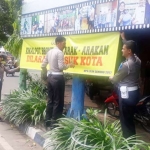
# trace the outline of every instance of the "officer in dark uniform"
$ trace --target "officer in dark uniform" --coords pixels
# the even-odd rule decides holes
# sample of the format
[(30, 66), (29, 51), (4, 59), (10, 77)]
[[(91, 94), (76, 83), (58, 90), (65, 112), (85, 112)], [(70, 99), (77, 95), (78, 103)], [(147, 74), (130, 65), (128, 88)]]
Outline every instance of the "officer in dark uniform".
[(114, 76), (109, 78), (113, 84), (117, 84), (118, 88), (119, 100), (120, 120), (123, 133), (123, 136), (126, 138), (136, 134), (134, 120), (134, 116), (136, 104), (139, 102), (140, 98), (139, 84), (140, 80), (140, 74), (141, 62), (139, 58), (134, 54), (136, 50), (136, 43), (133, 41), (132, 40), (126, 41), (124, 37), (124, 34), (122, 34), (123, 42), (122, 54), (126, 59), (120, 66), (117, 72)]

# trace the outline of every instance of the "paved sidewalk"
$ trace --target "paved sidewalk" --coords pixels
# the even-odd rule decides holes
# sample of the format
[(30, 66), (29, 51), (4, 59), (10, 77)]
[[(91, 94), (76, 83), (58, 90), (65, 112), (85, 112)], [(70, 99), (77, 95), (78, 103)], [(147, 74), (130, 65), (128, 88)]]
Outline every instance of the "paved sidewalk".
[(17, 128), (14, 126), (8, 123), (4, 122), (0, 122), (0, 150), (42, 150), (42, 148), (37, 144), (36, 144), (34, 140), (32, 140), (27, 136), (21, 132), (19, 132)]

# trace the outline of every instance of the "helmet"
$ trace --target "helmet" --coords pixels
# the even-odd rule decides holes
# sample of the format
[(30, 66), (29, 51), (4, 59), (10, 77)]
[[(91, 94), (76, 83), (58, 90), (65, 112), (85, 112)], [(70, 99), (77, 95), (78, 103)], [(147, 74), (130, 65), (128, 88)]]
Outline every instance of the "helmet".
[(3, 61), (7, 61), (7, 55), (3, 54), (0, 53), (0, 58), (3, 58)]

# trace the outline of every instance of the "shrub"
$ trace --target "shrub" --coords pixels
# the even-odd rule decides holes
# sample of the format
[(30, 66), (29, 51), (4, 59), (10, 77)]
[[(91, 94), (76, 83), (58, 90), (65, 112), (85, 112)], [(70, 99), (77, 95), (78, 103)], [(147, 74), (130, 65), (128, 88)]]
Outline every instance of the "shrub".
[(123, 138), (122, 136), (121, 129), (120, 125), (118, 121), (116, 121), (112, 123), (107, 121), (106, 118), (106, 112), (103, 121), (99, 121), (97, 117), (97, 111), (88, 109), (86, 118), (80, 121), (79, 122), (74, 119), (70, 118), (62, 118), (57, 121), (59, 121), (57, 125), (57, 127), (50, 131), (46, 134), (48, 136), (46, 145), (43, 148), (47, 150), (51, 147), (56, 150), (61, 150), (59, 149), (66, 150), (140, 150), (142, 147), (144, 150), (148, 150), (148, 143), (147, 145), (144, 141), (138, 140), (137, 141), (136, 136), (131, 137), (127, 139)]
[(20, 89), (12, 91), (9, 95), (5, 97), (6, 98), (2, 101), (3, 109), (4, 119), (8, 119), (11, 122), (17, 124), (21, 124), (25, 122), (27, 122), (35, 125), (40, 122), (44, 120), (45, 114), (46, 102), (47, 92), (46, 85), (42, 84), (42, 83), (41, 79), (37, 76), (34, 77), (34, 78), (28, 74), (27, 75), (28, 87), (26, 91)]
[(47, 94), (47, 88), (45, 84), (44, 85), (41, 79), (38, 75), (34, 75), (34, 77), (32, 77), (28, 72), (27, 77), (27, 89), (29, 90), (30, 89), (32, 93), (36, 95), (38, 97), (43, 99), (44, 97), (46, 100)]
[(3, 109), (4, 119), (8, 119), (11, 122), (17, 124), (21, 124), (25, 122), (30, 122), (30, 123), (35, 125), (40, 122), (43, 121), (45, 114), (46, 103), (45, 99), (42, 99), (38, 97), (34, 94), (33, 94), (31, 90), (25, 91), (20, 90), (16, 90), (11, 93), (2, 101)]

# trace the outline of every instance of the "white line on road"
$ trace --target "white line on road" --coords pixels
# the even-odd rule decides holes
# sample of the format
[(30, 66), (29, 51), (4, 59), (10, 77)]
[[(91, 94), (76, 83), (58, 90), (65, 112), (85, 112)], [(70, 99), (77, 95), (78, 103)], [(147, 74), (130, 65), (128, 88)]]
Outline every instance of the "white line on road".
[(0, 144), (4, 149), (5, 150), (14, 150), (7, 142), (1, 134), (0, 137)]

